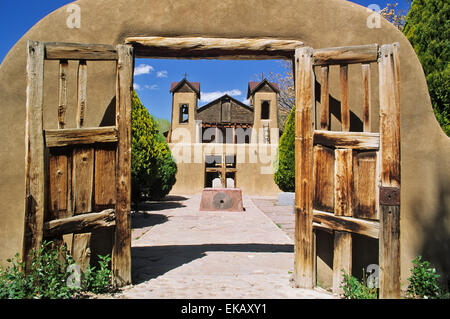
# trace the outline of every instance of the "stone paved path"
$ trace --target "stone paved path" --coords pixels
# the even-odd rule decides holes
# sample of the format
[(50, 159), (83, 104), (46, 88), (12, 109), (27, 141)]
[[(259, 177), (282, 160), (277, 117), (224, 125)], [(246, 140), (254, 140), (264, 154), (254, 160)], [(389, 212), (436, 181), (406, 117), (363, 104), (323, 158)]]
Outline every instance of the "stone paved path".
[(334, 298), (334, 296), (321, 289), (310, 290), (293, 288), (290, 281), (293, 265), (293, 241), (268, 217), (257, 208), (251, 198), (244, 197), (245, 213), (213, 213), (199, 212), (200, 195), (189, 197), (175, 197), (168, 201), (143, 208), (152, 210), (145, 213), (133, 213), (133, 235), (132, 249), (134, 285), (126, 288), (113, 298), (165, 298), (169, 299), (238, 298), (260, 299), (295, 298), (303, 299), (310, 298)]

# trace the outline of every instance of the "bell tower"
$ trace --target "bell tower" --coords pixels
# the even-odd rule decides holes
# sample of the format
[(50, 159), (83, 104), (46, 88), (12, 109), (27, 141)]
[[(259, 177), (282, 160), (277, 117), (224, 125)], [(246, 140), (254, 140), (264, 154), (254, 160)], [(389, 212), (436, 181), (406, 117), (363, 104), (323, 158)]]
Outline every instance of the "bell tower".
[(172, 111), (171, 128), (168, 139), (170, 144), (172, 142), (173, 132), (177, 130), (179, 132), (189, 131), (190, 137), (190, 141), (184, 140), (183, 142), (187, 142), (194, 143), (195, 135), (195, 124), (198, 102), (200, 98), (200, 82), (190, 82), (185, 78), (179, 82), (172, 83), (170, 91), (172, 94)]
[(275, 134), (272, 129), (278, 128), (278, 111), (277, 96), (279, 93), (279, 89), (277, 84), (268, 81), (267, 79), (264, 79), (260, 82), (250, 82), (249, 85), (247, 98), (250, 99), (250, 103), (254, 110), (254, 119), (253, 128), (256, 134), (253, 134), (252, 139), (252, 143), (259, 143), (270, 144), (278, 141), (278, 133)]

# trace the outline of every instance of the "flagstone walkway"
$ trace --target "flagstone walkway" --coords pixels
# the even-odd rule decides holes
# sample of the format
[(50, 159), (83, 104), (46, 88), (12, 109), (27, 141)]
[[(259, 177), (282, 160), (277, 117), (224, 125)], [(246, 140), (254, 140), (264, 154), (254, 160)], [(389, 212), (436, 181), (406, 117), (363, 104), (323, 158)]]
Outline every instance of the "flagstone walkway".
[(190, 197), (169, 197), (166, 201), (146, 204), (141, 209), (146, 212), (133, 213), (132, 252), (133, 286), (127, 287), (113, 298), (188, 299), (221, 298), (278, 299), (297, 298), (301, 299), (318, 298), (336, 298), (320, 288), (312, 290), (293, 288), (290, 280), (293, 268), (293, 240), (255, 205), (261, 198), (254, 201), (249, 197), (244, 197), (245, 213), (207, 212), (199, 212), (200, 194)]

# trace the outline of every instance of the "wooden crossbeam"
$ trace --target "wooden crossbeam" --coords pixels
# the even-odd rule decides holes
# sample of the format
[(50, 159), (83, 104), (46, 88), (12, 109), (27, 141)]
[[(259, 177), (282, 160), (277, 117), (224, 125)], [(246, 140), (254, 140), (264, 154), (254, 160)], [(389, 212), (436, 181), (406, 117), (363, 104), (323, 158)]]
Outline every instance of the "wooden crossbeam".
[(342, 132), (330, 131), (314, 130), (314, 144), (318, 144), (330, 147), (337, 148), (348, 149), (363, 150), (367, 151), (372, 150), (379, 150), (380, 144), (380, 133), (356, 132)]
[(103, 143), (110, 143), (118, 141), (118, 131), (116, 127), (101, 127), (99, 128), (90, 128), (74, 129), (52, 130), (45, 130), (45, 139), (47, 147), (62, 147), (72, 145), (88, 144)]
[(345, 231), (347, 232), (360, 234), (366, 236), (377, 239), (379, 237), (380, 223), (376, 221), (372, 221), (350, 217), (336, 216), (332, 213), (318, 211), (314, 209), (313, 214), (313, 218), (314, 222), (320, 224), (321, 227), (330, 229), (331, 230)]
[(58, 219), (44, 223), (44, 236), (47, 238), (57, 237), (58, 236), (68, 234), (72, 234), (88, 233), (98, 229), (101, 229), (110, 227), (115, 226), (115, 213), (114, 209), (109, 209), (104, 211), (96, 213), (92, 213), (84, 214), (62, 219)]
[(84, 44), (62, 43), (45, 43), (45, 58), (48, 60), (59, 60), (63, 59), (70, 60), (117, 60), (117, 51), (115, 47), (110, 45), (96, 44)]
[(148, 57), (181, 58), (194, 59), (198, 58), (205, 59), (273, 59), (279, 58), (284, 59), (292, 59), (296, 48), (304, 46), (302, 41), (264, 38), (241, 38), (237, 39), (225, 38), (183, 37), (131, 37), (126, 39), (126, 43), (134, 46), (137, 58)]
[(353, 46), (349, 46), (330, 48), (314, 50), (313, 59), (314, 61), (314, 65), (329, 65), (365, 63), (377, 62), (378, 56), (378, 44), (371, 44), (369, 45)]

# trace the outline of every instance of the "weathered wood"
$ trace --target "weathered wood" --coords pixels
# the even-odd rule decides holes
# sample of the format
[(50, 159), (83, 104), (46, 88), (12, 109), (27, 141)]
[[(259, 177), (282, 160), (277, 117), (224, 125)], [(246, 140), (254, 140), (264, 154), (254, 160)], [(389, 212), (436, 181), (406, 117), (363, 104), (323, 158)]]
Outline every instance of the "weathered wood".
[[(393, 45), (382, 45), (379, 64), (380, 84), (379, 83), (380, 104), (380, 131), (381, 147), (380, 151), (381, 157), (380, 164), (381, 188), (400, 188), (400, 83), (398, 45), (397, 43)], [(380, 276), (380, 298), (400, 298), (400, 205), (391, 206), (385, 205), (380, 205), (380, 219), (381, 223), (380, 232), (379, 250)]]
[(81, 147), (79, 148), (75, 148), (73, 152), (73, 176), (72, 185), (74, 200), (74, 215), (92, 212), (93, 179), (94, 175), (94, 149), (87, 147)]
[(333, 293), (341, 295), (344, 289), (340, 288), (344, 278), (343, 271), (350, 275), (352, 274), (352, 237), (350, 233), (346, 232), (336, 231), (334, 237), (333, 272)]
[(85, 60), (80, 60), (78, 70), (78, 91), (77, 110), (77, 114), (76, 118), (77, 128), (81, 128), (84, 126), (86, 110), (87, 106), (87, 64)]
[(90, 242), (91, 244), (91, 233), (85, 233), (81, 234), (74, 234), (73, 238), (72, 253), (72, 257), (75, 262), (80, 268), (82, 272), (86, 271), (90, 265), (91, 255)]
[(349, 132), (350, 130), (350, 110), (348, 102), (348, 65), (341, 65), (340, 67), (340, 71), (341, 105), (341, 117), (342, 131)]
[(46, 43), (45, 47), (46, 51), (46, 60), (58, 60), (62, 59), (73, 60), (117, 60), (117, 52), (115, 47), (110, 45), (96, 44), (85, 44), (63, 43)]
[(66, 122), (67, 99), (67, 88), (68, 66), (68, 60), (60, 60), (59, 83), (59, 92), (58, 115), (58, 129), (64, 129)]
[(218, 59), (222, 58), (233, 59), (272, 59), (277, 58), (292, 59), (296, 48), (303, 46), (303, 42), (296, 40), (286, 40), (263, 38), (241, 38), (237, 39), (223, 38), (213, 38), (193, 37), (189, 38), (175, 37), (131, 37), (126, 39), (126, 43), (133, 45), (136, 51), (137, 58), (148, 57), (181, 58), (188, 58), (192, 59), (199, 58), (206, 59), (211, 58)]
[(354, 168), (354, 200), (355, 200), (353, 212), (353, 216), (358, 218), (373, 219), (378, 219), (376, 202), (377, 186), (377, 152), (363, 152), (357, 154)]
[(88, 233), (96, 230), (110, 227), (115, 226), (115, 209), (110, 209), (97, 213), (92, 213), (80, 215), (75, 216), (61, 219), (57, 219), (44, 223), (44, 233), (45, 237), (50, 238), (62, 235), (75, 233), (74, 234)]
[(363, 94), (363, 128), (364, 132), (370, 132), (371, 130), (371, 120), (370, 116), (371, 112), (371, 79), (370, 64), (362, 64), (362, 72)]
[(323, 65), (344, 64), (365, 63), (376, 62), (378, 57), (378, 44), (372, 44), (370, 45), (354, 46), (319, 49), (314, 51), (314, 65)]
[(125, 45), (117, 45), (118, 59), (117, 93), (116, 96), (117, 101), (116, 110), (116, 115), (119, 138), (116, 161), (117, 171), (116, 180), (116, 227), (112, 266), (113, 272), (114, 280), (118, 286), (123, 286), (131, 283), (131, 181), (131, 102), (133, 86), (133, 64), (134, 56), (132, 47)]
[(380, 298), (385, 299), (400, 298), (400, 246), (400, 206), (384, 206), (383, 204), (380, 208), (380, 229), (379, 252), (380, 271), (379, 272)]
[(314, 130), (314, 144), (318, 144), (334, 148), (350, 149), (359, 150), (364, 150), (368, 151), (373, 150), (379, 150), (380, 146), (380, 133), (353, 132), (342, 132), (330, 131)]
[(116, 176), (111, 172), (115, 172), (116, 164), (116, 153), (115, 146), (111, 148), (99, 148), (95, 150), (95, 168), (94, 197), (94, 203), (95, 209), (106, 207), (111, 205), (115, 205), (116, 201), (116, 186), (115, 180)]
[(45, 133), (46, 147), (61, 147), (73, 145), (85, 145), (99, 143), (112, 143), (118, 141), (118, 131), (116, 127), (102, 127), (98, 128), (69, 129), (57, 130), (46, 130)]
[(321, 68), (322, 81), (321, 90), (321, 96), (320, 119), (320, 126), (321, 130), (327, 130), (329, 129), (330, 121), (329, 116), (330, 118), (329, 111), (329, 66), (325, 66)]
[(343, 231), (355, 233), (359, 234), (373, 238), (379, 238), (380, 226), (379, 222), (360, 219), (351, 217), (337, 216), (331, 213), (323, 212), (314, 210), (314, 222), (320, 224), (322, 228), (327, 228), (331, 230)]
[(44, 71), (44, 45), (38, 42), (28, 41), (27, 76), (26, 119), (25, 142), (25, 212), (24, 237), (22, 251), (22, 258), (28, 266), (31, 261), (31, 256), (30, 252), (34, 249), (38, 249), (42, 241), (43, 233), (43, 225), (46, 205), (45, 176), (44, 149), (45, 149), (43, 133), (43, 93)]
[(296, 168), (295, 185), (296, 195), (295, 204), (296, 208), (295, 221), (295, 246), (294, 269), (294, 281), (298, 287), (307, 288), (312, 288), (314, 284), (313, 272), (313, 231), (312, 227), (313, 185), (313, 105), (314, 101), (313, 97), (314, 85), (315, 81), (313, 72), (312, 61), (313, 48), (298, 48), (295, 53), (296, 110), (295, 166)]
[(335, 192), (334, 190), (335, 197), (334, 214), (337, 216), (352, 216), (353, 214), (352, 200), (354, 184), (353, 183), (353, 159), (354, 155), (352, 149), (336, 149), (335, 152)]
[(54, 152), (50, 153), (49, 160), (49, 218), (52, 219), (67, 217), (68, 209), (67, 210), (68, 200), (67, 201), (69, 185), (68, 184), (68, 155), (66, 151), (61, 152)]
[(314, 168), (313, 177), (314, 193), (313, 208), (319, 210), (334, 212), (334, 180), (335, 158), (334, 150), (324, 147), (318, 145), (314, 147)]

